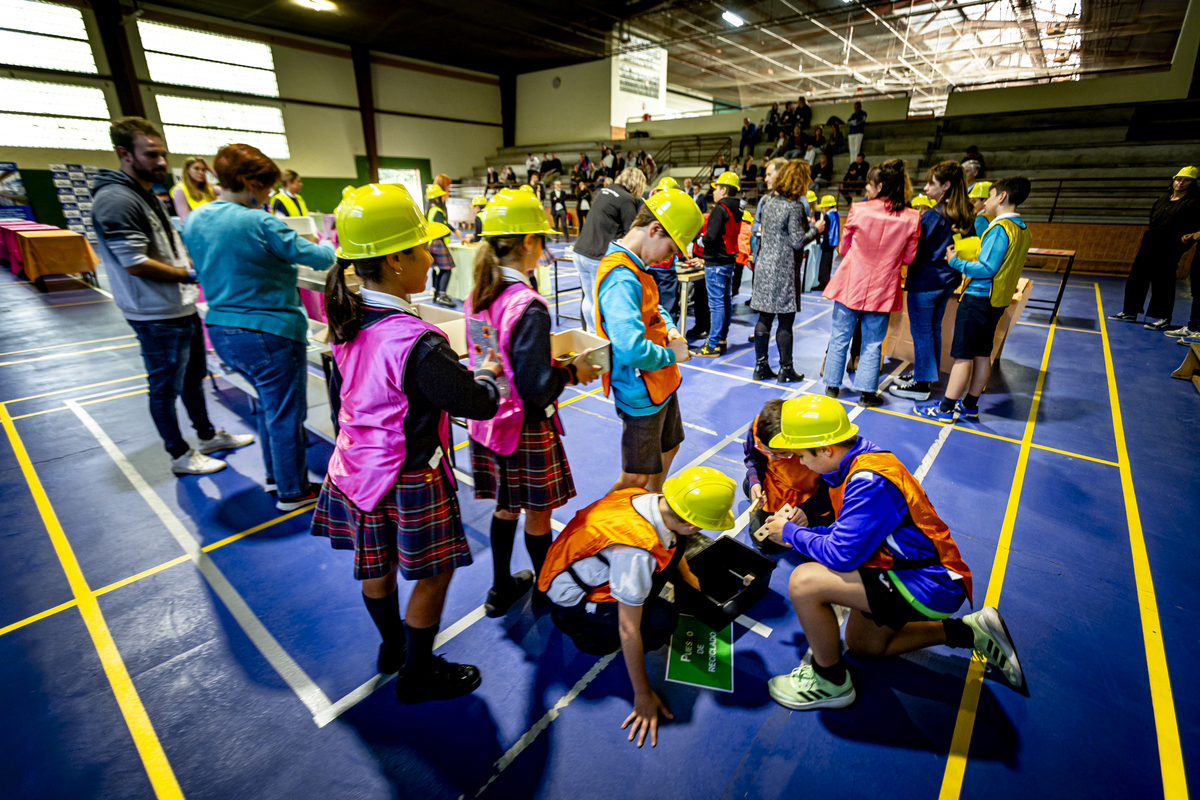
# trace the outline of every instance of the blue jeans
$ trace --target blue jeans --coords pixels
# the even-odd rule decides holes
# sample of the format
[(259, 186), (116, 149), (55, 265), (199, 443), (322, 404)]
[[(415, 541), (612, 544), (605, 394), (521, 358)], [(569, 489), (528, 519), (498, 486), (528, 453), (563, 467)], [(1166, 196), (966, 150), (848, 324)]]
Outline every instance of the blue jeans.
[(595, 318), (595, 284), (600, 261), (587, 257), (575, 252), (573, 256), (574, 263), (578, 271), (582, 287), (581, 313), (583, 328), (589, 331), (596, 331)]
[(262, 450), (267, 481), (275, 481), (279, 498), (293, 498), (301, 495), (309, 489), (306, 455), (307, 437), (304, 425), (307, 413), (306, 387), (307, 383), (306, 348), (304, 344), (287, 338), (248, 329), (220, 326), (208, 326), (209, 335), (216, 351), (224, 363), (248, 379), (258, 394), (257, 428)]
[(886, 312), (869, 312), (853, 310), (836, 301), (832, 315), (831, 332), (822, 379), (826, 386), (840, 388), (844, 376), (847, 352), (857, 324), (861, 319), (862, 345), (860, 359), (854, 380), (853, 389), (862, 392), (877, 392), (880, 371), (882, 344), (886, 335), (890, 315)]
[(670, 313), (672, 323), (679, 326), (679, 304), (680, 304), (678, 276), (673, 266), (669, 269), (660, 269), (648, 270), (655, 281), (659, 294), (659, 304)]
[(909, 292), (907, 296), (907, 305), (914, 350), (914, 380), (932, 383), (938, 381), (940, 356), (942, 348), (942, 322), (947, 303), (953, 295), (955, 285), (942, 289), (920, 292)]
[(176, 411), (176, 398), (181, 396), (198, 437), (203, 440), (211, 439), (215, 432), (208, 416), (201, 382), (206, 373), (204, 335), (199, 314), (184, 317), (149, 321), (127, 320), (138, 338), (148, 375), (150, 414), (167, 450), (174, 459), (186, 454), (191, 449), (181, 434)]
[(735, 269), (741, 269), (738, 265), (732, 263), (720, 265), (705, 265), (705, 279), (710, 313), (709, 336), (706, 345), (711, 349), (716, 349), (721, 343), (726, 341), (732, 318), (732, 297), (731, 292), (732, 280)]

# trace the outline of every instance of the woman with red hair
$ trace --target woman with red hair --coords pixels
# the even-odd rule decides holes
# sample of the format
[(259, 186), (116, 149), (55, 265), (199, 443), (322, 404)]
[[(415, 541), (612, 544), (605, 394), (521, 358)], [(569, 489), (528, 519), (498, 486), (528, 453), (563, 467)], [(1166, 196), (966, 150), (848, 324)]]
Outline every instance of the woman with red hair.
[(261, 208), (281, 175), (278, 166), (258, 149), (246, 144), (231, 144), (219, 151), (213, 166), (224, 190), (218, 200), (195, 209), (187, 218), (182, 235), (210, 305), (205, 321), (212, 344), (224, 363), (245, 376), (255, 388), (260, 412), (257, 417), (268, 491), (278, 490), (277, 508), (288, 511), (316, 501), (319, 486), (309, 483), (306, 458), (307, 317), (298, 297), (296, 264), (303, 264), (317, 270), (327, 270), (336, 262), (332, 243), (312, 244)]

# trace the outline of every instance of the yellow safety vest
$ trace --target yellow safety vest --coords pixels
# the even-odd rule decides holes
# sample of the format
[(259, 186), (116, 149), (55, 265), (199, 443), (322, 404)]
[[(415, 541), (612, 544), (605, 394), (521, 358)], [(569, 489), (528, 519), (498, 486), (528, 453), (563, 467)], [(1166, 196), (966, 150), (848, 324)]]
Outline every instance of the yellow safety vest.
[(1008, 237), (1008, 248), (999, 270), (992, 278), (992, 284), (989, 301), (994, 308), (1005, 308), (1009, 306), (1026, 261), (1029, 250), (1032, 244), (1032, 235), (1027, 227), (1023, 228), (1011, 219), (1002, 219), (992, 222), (984, 232), (985, 237), (991, 228), (1000, 225), (1005, 231)]
[(282, 203), (287, 216), (291, 217), (308, 216), (308, 211), (302, 196), (297, 195), (294, 200), (281, 190), (271, 195), (271, 201), (270, 206), (273, 212), (276, 199)]
[(194, 199), (188, 191), (186, 186), (182, 183), (177, 183), (171, 190), (170, 194), (173, 198), (175, 188), (181, 189), (186, 200), (189, 206), (190, 210), (194, 210), (199, 206), (215, 200), (215, 196), (211, 198), (207, 197), (203, 197), (198, 200)]
[[(448, 223), (446, 213), (443, 209), (436, 205), (431, 203), (427, 213), (427, 221), (431, 223), (440, 223), (448, 227)], [(441, 237), (444, 241), (449, 239), (449, 233), (445, 237)]]

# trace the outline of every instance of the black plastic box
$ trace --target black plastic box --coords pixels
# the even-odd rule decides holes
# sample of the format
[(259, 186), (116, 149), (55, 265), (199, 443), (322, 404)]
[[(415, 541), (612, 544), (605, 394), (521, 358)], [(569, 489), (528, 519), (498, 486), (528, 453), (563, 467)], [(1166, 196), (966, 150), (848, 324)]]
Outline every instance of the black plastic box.
[[(722, 629), (750, 609), (767, 594), (771, 574), (777, 563), (731, 537), (719, 537), (701, 551), (688, 557), (688, 565), (700, 582), (701, 592), (696, 591), (682, 580), (673, 580), (676, 605), (680, 612), (693, 615), (714, 629)], [(743, 580), (748, 576), (753, 576), (747, 585)]]

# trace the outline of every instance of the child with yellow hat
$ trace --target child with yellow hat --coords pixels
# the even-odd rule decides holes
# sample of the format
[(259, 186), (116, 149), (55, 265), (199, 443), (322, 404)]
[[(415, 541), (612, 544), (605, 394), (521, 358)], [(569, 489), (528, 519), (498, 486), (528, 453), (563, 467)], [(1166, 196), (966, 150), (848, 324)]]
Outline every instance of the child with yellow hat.
[(962, 558), (946, 523), (941, 520), (919, 483), (895, 455), (860, 436), (839, 401), (824, 396), (807, 396), (784, 401), (779, 432), (768, 444), (774, 450), (791, 450), (827, 483), (835, 521), (830, 525), (810, 527), (806, 514), (786, 506), (768, 520), (771, 541), (792, 548), (812, 561), (797, 566), (789, 581), (789, 594), (812, 651), (812, 661), (769, 681), (770, 696), (782, 705), (797, 710), (846, 707), (855, 701), (856, 693), (841, 651), (838, 620), (831, 606), (835, 603), (852, 609), (846, 627), (846, 646), (853, 653), (870, 656), (892, 656), (935, 645), (974, 649), (1001, 670), (1009, 683), (1018, 689), (1025, 684), (1017, 654), (1002, 615), (990, 606), (958, 619), (950, 617), (972, 593), (970, 569)]
[(454, 262), (448, 248), (450, 233), (445, 199), (448, 195), (442, 181), (430, 184), (425, 191), (428, 202), (427, 221), (433, 225), (440, 225), (446, 229), (446, 235), (429, 243), (429, 252), (433, 256), (435, 273), (432, 302), (452, 309), (456, 303), (447, 295), (447, 290), (454, 266)]

